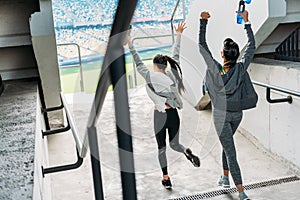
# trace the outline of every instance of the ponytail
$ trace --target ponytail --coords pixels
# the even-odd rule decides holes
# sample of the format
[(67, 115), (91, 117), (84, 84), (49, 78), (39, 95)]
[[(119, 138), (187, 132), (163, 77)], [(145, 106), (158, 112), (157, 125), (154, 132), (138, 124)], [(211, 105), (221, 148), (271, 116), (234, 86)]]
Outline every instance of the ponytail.
[[(185, 90), (183, 83), (182, 77), (182, 73), (181, 69), (179, 65), (175, 60), (168, 56), (163, 56), (166, 58), (170, 65), (171, 69), (171, 70), (177, 81), (178, 85), (179, 92), (181, 95), (181, 92)], [(178, 74), (180, 73), (180, 75)], [(179, 73), (178, 72), (179, 70)]]
[[(182, 79), (182, 73), (181, 69), (179, 65), (175, 60), (170, 57), (165, 55), (157, 54), (153, 59), (153, 63), (157, 65), (157, 67), (161, 69), (165, 69), (167, 66), (167, 62), (169, 62), (171, 69), (171, 70), (177, 81), (178, 85), (179, 92), (181, 95), (181, 92), (185, 90)], [(178, 72), (179, 70), (179, 74)]]

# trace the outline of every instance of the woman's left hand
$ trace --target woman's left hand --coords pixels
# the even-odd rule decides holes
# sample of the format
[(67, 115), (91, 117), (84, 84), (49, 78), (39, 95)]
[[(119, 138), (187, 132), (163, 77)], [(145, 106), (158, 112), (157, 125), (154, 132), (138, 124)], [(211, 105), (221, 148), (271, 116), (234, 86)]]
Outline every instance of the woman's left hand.
[(177, 27), (176, 26), (175, 24), (174, 27), (174, 28), (177, 34), (181, 35), (183, 31), (187, 28), (186, 23), (183, 21), (180, 22), (179, 20)]

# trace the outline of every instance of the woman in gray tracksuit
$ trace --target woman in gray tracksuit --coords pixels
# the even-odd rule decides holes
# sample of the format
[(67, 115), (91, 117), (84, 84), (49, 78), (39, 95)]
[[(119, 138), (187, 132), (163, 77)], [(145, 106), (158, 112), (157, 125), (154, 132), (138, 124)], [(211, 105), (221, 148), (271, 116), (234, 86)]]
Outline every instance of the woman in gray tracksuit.
[[(177, 38), (172, 50), (172, 59), (171, 57), (159, 54), (154, 57), (153, 62), (153, 71), (150, 71), (143, 62), (132, 44), (130, 37), (128, 40), (129, 49), (135, 61), (137, 70), (147, 82), (146, 88), (148, 95), (155, 105), (154, 116), (154, 125), (155, 135), (158, 147), (158, 156), (163, 175), (162, 185), (167, 189), (171, 189), (172, 185), (168, 174), (166, 152), (166, 130), (168, 130), (170, 147), (176, 151), (182, 153), (192, 162), (194, 166), (199, 167), (200, 165), (200, 161), (198, 157), (194, 155), (190, 149), (185, 147), (179, 143), (179, 137), (180, 121), (177, 109), (181, 109), (183, 105), (179, 94), (184, 90), (181, 71), (180, 67), (178, 63), (179, 59), (179, 54), (181, 34), (186, 27), (184, 22), (179, 22), (177, 28), (175, 27), (177, 34)], [(169, 62), (172, 73), (166, 70), (167, 64)]]
[(248, 76), (247, 69), (254, 55), (255, 49), (255, 41), (251, 25), (248, 19), (248, 12), (244, 11), (243, 13), (239, 13), (245, 22), (244, 28), (246, 31), (248, 39), (248, 43), (245, 51), (240, 61), (236, 62), (240, 54), (238, 45), (230, 38), (225, 39), (223, 50), (221, 54), (224, 61), (223, 64), (218, 63), (212, 56), (206, 42), (206, 28), (208, 20), (211, 15), (207, 12), (202, 12), (200, 16), (199, 49), (207, 65), (206, 76), (206, 83), (213, 107), (213, 114), (214, 124), (220, 141), (223, 148), (222, 156), (223, 170), (224, 174), (219, 181), (219, 185), (226, 187), (230, 187), (228, 176), (229, 170), (239, 193), (240, 200), (244, 200), (249, 199), (243, 190), (241, 172), (236, 156), (236, 151), (233, 136), (237, 129), (242, 119), (243, 114), (242, 110), (251, 108), (256, 106), (257, 96), (255, 92), (246, 98), (242, 99), (243, 94), (245, 92), (243, 84), (246, 76)]

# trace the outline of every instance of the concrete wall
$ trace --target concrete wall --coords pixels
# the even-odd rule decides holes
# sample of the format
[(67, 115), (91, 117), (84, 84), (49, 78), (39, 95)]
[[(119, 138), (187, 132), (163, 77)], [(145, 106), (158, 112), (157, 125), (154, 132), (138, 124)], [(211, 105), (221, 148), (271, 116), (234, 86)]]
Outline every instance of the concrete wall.
[(33, 200), (51, 200), (52, 198), (51, 181), (51, 177), (48, 175), (43, 178), (41, 165), (45, 167), (49, 166), (47, 137), (42, 138), (41, 130), (45, 130), (45, 127), (42, 114), (40, 109), (41, 107), (40, 100), (41, 99), (37, 98), (36, 122), (35, 148), (34, 170), (34, 181), (33, 196)]
[(300, 1), (298, 0), (286, 0), (287, 4), (287, 14), (285, 18), (282, 23), (290, 23), (299, 22), (300, 20)]
[[(300, 98), (294, 96), (292, 105), (288, 103), (270, 104), (266, 101), (266, 89), (261, 87), (255, 86), (257, 93), (258, 91), (259, 99), (257, 108), (244, 112), (244, 116), (241, 127), (246, 133), (246, 135), (251, 133), (266, 149), (277, 155), (290, 163), (300, 169), (300, 150), (299, 146), (300, 136), (299, 132), (300, 128), (299, 118), (300, 108)], [(297, 91), (300, 91), (300, 63), (287, 62), (262, 59), (256, 59), (256, 63), (251, 64), (249, 71), (252, 79), (261, 82)], [(274, 98), (282, 98), (288, 95), (277, 92), (272, 92), (271, 97)]]
[[(40, 12), (37, 12), (32, 15), (30, 21), (30, 29), (32, 37), (32, 41), (33, 47), (39, 70), (39, 74), (42, 81), (42, 85), (45, 98), (45, 102), (47, 107), (52, 107), (60, 105), (60, 100), (59, 95), (61, 88), (59, 73), (57, 57), (57, 51), (55, 35), (52, 9), (52, 5), (50, 0), (44, 0), (40, 2)], [(62, 112), (55, 112), (50, 114), (50, 118), (58, 118), (62, 119)]]
[[(221, 61), (220, 53), (222, 49), (222, 44), (225, 38), (230, 37), (234, 39), (239, 45), (241, 50), (243, 49), (247, 41), (243, 26), (236, 23), (236, 11), (238, 7), (238, 1), (218, 0), (207, 1), (205, 0), (196, 0), (190, 6), (186, 22), (188, 27), (183, 34), (181, 46), (181, 63), (187, 91), (185, 97), (190, 104), (195, 105), (201, 97), (201, 84), (206, 67), (198, 49), (199, 15), (201, 11), (209, 11), (212, 17), (209, 21), (207, 32), (207, 42), (214, 57), (219, 61)], [(251, 4), (246, 6), (246, 9), (250, 12), (249, 17), (252, 23), (252, 27), (255, 34), (257, 48), (259, 47), (269, 36), (281, 22), (285, 19), (287, 11), (287, 6), (292, 7), (292, 3), (296, 3), (296, 1), (286, 0), (253, 0)]]
[(38, 0), (16, 0), (12, 1), (4, 0), (0, 2), (0, 53), (1, 57), (0, 62), (0, 72), (4, 80), (11, 79), (16, 79), (30, 77), (37, 77), (37, 63), (36, 63), (32, 46), (31, 41), (29, 25), (29, 18), (31, 14), (39, 10), (39, 4)]

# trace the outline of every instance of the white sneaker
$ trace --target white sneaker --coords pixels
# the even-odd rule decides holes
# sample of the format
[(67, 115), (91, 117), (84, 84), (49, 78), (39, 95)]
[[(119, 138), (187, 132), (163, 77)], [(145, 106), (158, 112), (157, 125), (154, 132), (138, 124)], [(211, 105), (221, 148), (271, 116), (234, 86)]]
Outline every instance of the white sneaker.
[(244, 193), (246, 192), (243, 192), (239, 193), (239, 199), (242, 200), (250, 200), (246, 194)]
[(223, 187), (224, 188), (230, 188), (230, 186), (229, 177), (227, 176), (221, 176), (218, 182), (218, 185)]

